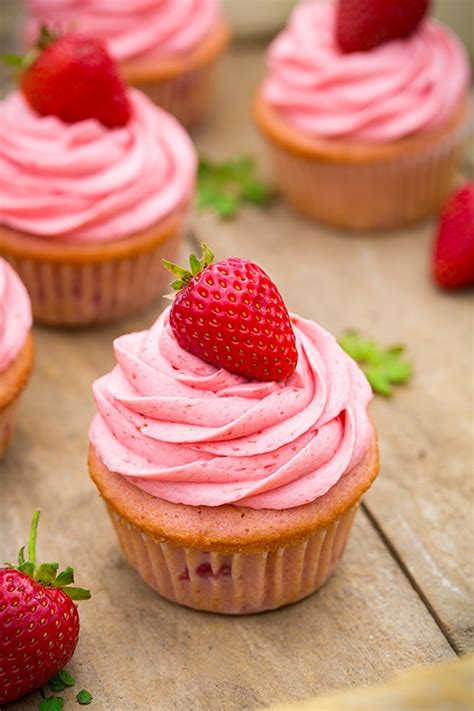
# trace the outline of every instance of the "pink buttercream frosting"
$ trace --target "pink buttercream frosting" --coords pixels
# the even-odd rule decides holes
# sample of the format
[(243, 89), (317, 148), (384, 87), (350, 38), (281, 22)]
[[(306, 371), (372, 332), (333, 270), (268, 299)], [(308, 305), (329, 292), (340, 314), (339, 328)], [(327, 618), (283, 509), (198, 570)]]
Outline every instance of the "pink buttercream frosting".
[(268, 55), (268, 74), (263, 86), (263, 98), (283, 115), (288, 122), (303, 133), (319, 138), (358, 140), (368, 142), (387, 142), (421, 132), (429, 132), (443, 125), (453, 114), (468, 87), (469, 79), (469, 64), (465, 50), (453, 33), (444, 26), (433, 20), (425, 20), (409, 39), (388, 42), (370, 51), (345, 54), (337, 46), (335, 28), (335, 5), (312, 0), (296, 7), (286, 28), (271, 44)]
[(345, 354), (331, 335), (315, 323), (293, 315), (292, 320), (299, 356), (296, 371), (288, 380), (280, 383), (251, 381), (212, 366), (180, 348), (171, 331), (168, 308), (150, 330), (120, 337), (114, 343), (117, 365), (111, 372), (94, 383), (94, 394), (98, 410), (90, 431), (90, 439), (100, 457), (110, 470), (123, 475), (133, 484), (154, 496), (176, 503), (213, 506), (237, 504), (254, 508), (286, 509), (310, 502), (323, 495), (359, 461), (369, 446), (373, 433), (366, 409), (372, 396), (367, 380), (353, 360)]
[(16, 273), (6, 261), (0, 258), (0, 371), (5, 370), (17, 356), (25, 344), (28, 333), (32, 325), (32, 316), (30, 300), (25, 287)]
[(37, 36), (38, 28), (44, 23), (66, 30), (71, 28), (97, 36), (105, 42), (109, 51), (116, 60), (123, 61), (143, 57), (168, 58), (183, 55), (193, 50), (208, 34), (218, 22), (220, 15), (220, 8), (218, 0), (95, 0), (28, 0), (30, 19), (26, 32), (30, 40)]
[(196, 166), (196, 154), (190, 139), (185, 131), (174, 118), (155, 105), (142, 93), (132, 89), (129, 93), (132, 110), (131, 119), (125, 127), (111, 130), (92, 119), (68, 125), (54, 116), (40, 117), (29, 107), (20, 92), (12, 92), (0, 105), (0, 222), (14, 229), (49, 239), (75, 243), (94, 243), (111, 241), (142, 232), (158, 223), (173, 211), (189, 202), (193, 194)]

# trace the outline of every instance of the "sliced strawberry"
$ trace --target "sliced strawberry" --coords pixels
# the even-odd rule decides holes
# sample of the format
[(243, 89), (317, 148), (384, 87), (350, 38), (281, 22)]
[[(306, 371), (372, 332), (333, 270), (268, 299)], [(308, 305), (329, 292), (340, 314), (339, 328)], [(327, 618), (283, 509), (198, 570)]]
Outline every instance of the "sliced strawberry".
[(447, 289), (455, 289), (469, 286), (474, 284), (474, 181), (455, 192), (445, 207), (440, 217), (433, 258), (433, 276), (440, 286)]
[(21, 84), (22, 90), (30, 106), (41, 116), (54, 115), (69, 124), (92, 118), (96, 119), (109, 128), (125, 126), (130, 117), (130, 106), (125, 85), (112, 59), (101, 42), (96, 38), (74, 33), (58, 38), (51, 37), (47, 41), (41, 40), (38, 57), (21, 73)]
[(336, 33), (337, 41), (342, 50), (347, 53), (362, 51), (368, 51), (383, 43), (393, 40), (406, 38), (414, 32), (427, 12), (430, 4), (430, 0), (339, 0), (337, 8), (336, 21)]
[(178, 292), (170, 310), (170, 324), (176, 339), (181, 347), (205, 361), (234, 373), (248, 378), (266, 381), (286, 379), (294, 372), (298, 359), (294, 334), (289, 315), (281, 295), (269, 276), (257, 265), (246, 259), (229, 258), (214, 264), (212, 253), (206, 245), (202, 245), (203, 253), (201, 261), (193, 254), (190, 259), (191, 272), (164, 260), (165, 267), (178, 278), (171, 284)]

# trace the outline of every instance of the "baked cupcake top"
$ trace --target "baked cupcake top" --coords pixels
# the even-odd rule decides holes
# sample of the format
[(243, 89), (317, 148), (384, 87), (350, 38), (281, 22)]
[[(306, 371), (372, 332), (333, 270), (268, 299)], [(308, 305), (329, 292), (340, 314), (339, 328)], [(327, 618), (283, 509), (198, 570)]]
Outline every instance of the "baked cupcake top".
[(336, 40), (336, 5), (312, 0), (296, 7), (287, 26), (270, 45), (267, 58), (268, 72), (262, 90), (263, 99), (278, 111), (290, 124), (303, 133), (317, 138), (346, 139), (368, 142), (388, 142), (419, 133), (430, 132), (442, 126), (453, 114), (467, 89), (469, 81), (469, 63), (463, 46), (449, 29), (434, 20), (424, 20), (410, 37), (387, 42), (365, 52), (343, 53)]
[(23, 347), (32, 325), (32, 316), (30, 300), (26, 290), (18, 275), (4, 259), (0, 258), (0, 371), (4, 371), (18, 355)]
[(154, 104), (138, 90), (130, 89), (128, 95), (131, 109), (129, 122), (123, 127), (109, 129), (94, 118), (67, 124), (55, 116), (39, 116), (29, 105), (20, 92), (13, 92), (0, 103), (0, 222), (8, 227), (47, 239), (72, 243), (98, 243), (112, 241), (147, 230), (188, 201), (193, 192), (196, 167), (196, 154), (190, 138), (176, 120)]
[(106, 0), (27, 0), (31, 18), (27, 32), (30, 37), (36, 37), (39, 26), (46, 23), (68, 32), (73, 25), (75, 30), (87, 33), (100, 38), (106, 42), (108, 50), (117, 61), (125, 61), (145, 56), (160, 59), (183, 55), (193, 50), (215, 26), (220, 17), (220, 8), (218, 0), (138, 0), (128, 0), (124, 2), (112, 2)]
[[(133, 484), (152, 495), (174, 503), (213, 506), (232, 504), (258, 509), (287, 509), (314, 501), (336, 484), (364, 456), (374, 435), (367, 411), (372, 395), (370, 386), (358, 366), (323, 328), (296, 315), (289, 317), (278, 292), (270, 294), (268, 276), (247, 260), (232, 259), (214, 265), (220, 274), (204, 271), (195, 299), (188, 291), (159, 317), (150, 330), (123, 336), (114, 342), (117, 366), (93, 385), (98, 412), (91, 426), (90, 438), (95, 450), (108, 469), (126, 477)], [(220, 359), (232, 358), (229, 368), (246, 370), (246, 352), (258, 365), (290, 356), (288, 375), (279, 380), (256, 380), (215, 365)], [(180, 345), (183, 329), (175, 324), (180, 322), (197, 344), (194, 354)], [(289, 329), (296, 349), (293, 359), (293, 345), (280, 335)], [(195, 355), (209, 343), (204, 359)], [(198, 278), (184, 279), (190, 290)], [(205, 295), (203, 284), (215, 283)], [(265, 370), (257, 368), (260, 378), (265, 378)], [(234, 363), (241, 352), (243, 361)], [(235, 356), (230, 344), (236, 342)]]

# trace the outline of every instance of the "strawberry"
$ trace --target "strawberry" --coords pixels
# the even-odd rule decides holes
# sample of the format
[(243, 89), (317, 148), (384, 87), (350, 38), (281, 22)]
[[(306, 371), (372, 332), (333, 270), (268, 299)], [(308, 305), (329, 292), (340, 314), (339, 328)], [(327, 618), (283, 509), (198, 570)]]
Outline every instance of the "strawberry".
[(336, 15), (336, 38), (341, 49), (346, 53), (362, 51), (368, 51), (381, 44), (393, 40), (406, 38), (414, 32), (427, 12), (430, 4), (430, 0), (339, 0)]
[(170, 285), (178, 292), (170, 309), (170, 323), (174, 336), (181, 347), (205, 361), (228, 371), (248, 378), (266, 381), (286, 379), (294, 372), (297, 362), (296, 342), (289, 315), (281, 295), (269, 276), (257, 265), (248, 260), (234, 257), (213, 264), (214, 256), (207, 246), (203, 243), (201, 261), (193, 253), (190, 258), (190, 271), (164, 260), (164, 266), (178, 278)]
[(101, 42), (96, 38), (81, 34), (70, 33), (58, 38), (50, 34), (43, 28), (37, 48), (22, 66), (26, 66), (20, 77), (22, 91), (31, 107), (41, 116), (54, 115), (69, 124), (92, 118), (96, 119), (109, 128), (125, 126), (130, 117), (131, 110), (124, 83), (112, 59)]
[(24, 560), (24, 547), (20, 550), (17, 568), (10, 566), (0, 569), (0, 705), (12, 701), (44, 684), (64, 667), (75, 651), (79, 633), (79, 618), (77, 609), (72, 600), (89, 599), (90, 591), (68, 586), (74, 581), (73, 570), (70, 566), (58, 575), (58, 563), (36, 564), (36, 537), (40, 511), (35, 511), (31, 527), (28, 548), (28, 560)]
[(448, 202), (440, 217), (433, 258), (433, 275), (438, 284), (447, 289), (455, 289), (465, 287), (474, 284), (474, 181), (458, 189)]

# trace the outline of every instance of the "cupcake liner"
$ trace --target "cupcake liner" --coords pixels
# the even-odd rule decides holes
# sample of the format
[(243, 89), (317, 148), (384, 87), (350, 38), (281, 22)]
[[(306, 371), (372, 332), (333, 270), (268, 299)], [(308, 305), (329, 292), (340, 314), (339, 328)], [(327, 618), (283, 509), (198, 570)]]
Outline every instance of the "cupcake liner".
[(68, 245), (64, 245), (64, 253), (50, 256), (46, 250), (28, 252), (28, 247), (15, 248), (21, 241), (21, 237), (17, 239), (15, 245), (2, 248), (2, 254), (17, 272), (27, 288), (31, 298), (34, 320), (49, 325), (74, 327), (98, 324), (120, 318), (138, 311), (150, 303), (163, 292), (168, 281), (168, 276), (162, 265), (162, 259), (176, 260), (179, 253), (182, 225), (162, 238), (158, 229), (156, 239), (149, 239), (140, 244), (140, 236), (135, 245), (133, 237), (127, 241), (133, 248), (114, 251), (114, 245), (104, 245), (102, 251), (75, 259), (69, 257)]
[(175, 116), (183, 126), (188, 128), (201, 121), (209, 109), (213, 94), (217, 64), (229, 42), (230, 36), (228, 25), (224, 20), (220, 20), (215, 27), (189, 55), (161, 60), (148, 59), (125, 62), (121, 65), (121, 71), (126, 81), (149, 96), (151, 100)]
[(439, 210), (449, 195), (469, 130), (469, 120), (465, 119), (431, 139), (413, 143), (411, 150), (387, 151), (385, 146), (380, 146), (380, 157), (377, 156), (377, 147), (372, 146), (367, 161), (358, 153), (356, 158), (349, 149), (344, 159), (342, 142), (337, 157), (321, 155), (322, 151), (313, 156), (295, 151), (265, 133), (278, 187), (285, 198), (298, 210), (320, 221), (342, 228), (375, 230), (398, 227), (418, 221)]
[(129, 562), (140, 574), (146, 583), (165, 598), (175, 603), (196, 609), (223, 614), (251, 614), (273, 609), (295, 602), (309, 595), (325, 583), (333, 572), (343, 555), (357, 508), (358, 503), (349, 508), (327, 527), (317, 529), (308, 537), (292, 545), (258, 553), (237, 553), (228, 555), (217, 552), (200, 550), (176, 546), (153, 538), (131, 524), (111, 507), (107, 508), (122, 549)]
[(0, 460), (3, 458), (8, 448), (12, 438), (17, 420), (20, 400), (19, 396), (2, 409), (0, 411)]
[(213, 62), (207, 65), (167, 79), (159, 79), (142, 82), (131, 82), (136, 88), (144, 92), (156, 104), (175, 116), (182, 125), (188, 128), (200, 122), (207, 113), (211, 104), (213, 93), (217, 61)]

